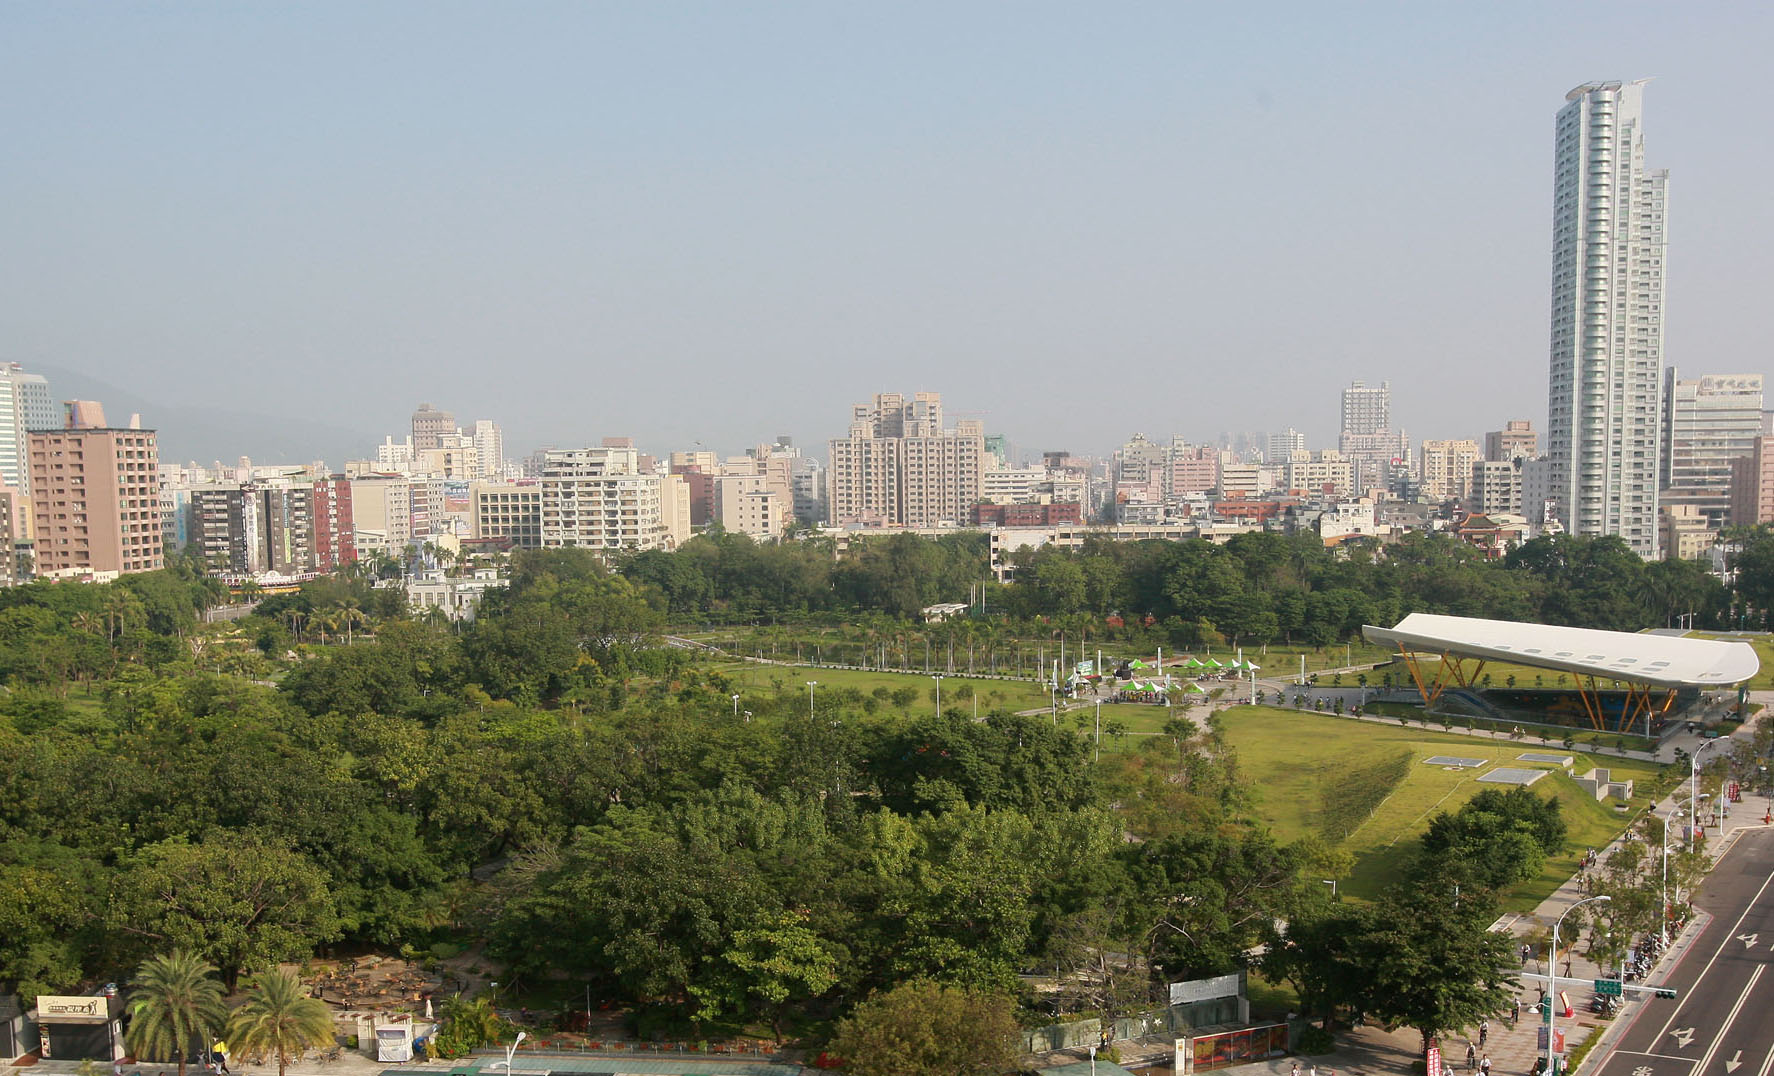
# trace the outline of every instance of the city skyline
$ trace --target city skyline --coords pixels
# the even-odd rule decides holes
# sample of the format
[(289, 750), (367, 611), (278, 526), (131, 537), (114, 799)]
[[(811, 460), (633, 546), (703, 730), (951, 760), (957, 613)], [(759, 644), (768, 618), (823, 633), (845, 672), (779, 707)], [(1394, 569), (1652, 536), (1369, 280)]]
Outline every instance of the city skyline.
[[(374, 436), (417, 399), (472, 401), (534, 447), (629, 433), (655, 452), (696, 442), (738, 447), (786, 431), (810, 446), (840, 435), (843, 407), (890, 384), (940, 392), (1019, 444), (1102, 454), (1132, 431), (1196, 438), (1296, 427), (1322, 445), (1336, 433), (1335, 393), (1354, 377), (1394, 384), (1394, 424), (1416, 436), (1473, 437), (1514, 417), (1544, 421), (1549, 100), (1587, 79), (1659, 77), (1651, 110), (1658, 157), (1681, 174), (1680, 242), (1667, 359), (1685, 369), (1754, 372), (1752, 310), (1773, 279), (1757, 242), (1771, 216), (1754, 179), (1767, 151), (1741, 138), (1716, 103), (1749, 91), (1774, 16), (1732, 7), (1624, 9), (1603, 26), (1575, 11), (1502, 6), (1481, 11), (1099, 8), (899, 7), (890, 12), (542, 7), (496, 16), (465, 6), (117, 10), (71, 5), (13, 10), (0, 53), (19, 111), (5, 196), (20, 211), (9, 235), (0, 359), (80, 371), (139, 392), (220, 408), (243, 399), (327, 418)], [(1465, 429), (1436, 420), (1455, 399)]]

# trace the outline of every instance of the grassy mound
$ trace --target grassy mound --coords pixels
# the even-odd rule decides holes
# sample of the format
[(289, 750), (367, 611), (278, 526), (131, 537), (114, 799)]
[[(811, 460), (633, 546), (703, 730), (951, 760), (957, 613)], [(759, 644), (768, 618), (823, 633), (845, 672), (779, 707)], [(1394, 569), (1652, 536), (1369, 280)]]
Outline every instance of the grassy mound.
[(1400, 747), (1389, 756), (1383, 756), (1357, 765), (1334, 780), (1326, 781), (1321, 789), (1319, 812), (1315, 828), (1329, 843), (1340, 843), (1355, 832), (1400, 785), (1409, 773), (1416, 753), (1409, 748)]

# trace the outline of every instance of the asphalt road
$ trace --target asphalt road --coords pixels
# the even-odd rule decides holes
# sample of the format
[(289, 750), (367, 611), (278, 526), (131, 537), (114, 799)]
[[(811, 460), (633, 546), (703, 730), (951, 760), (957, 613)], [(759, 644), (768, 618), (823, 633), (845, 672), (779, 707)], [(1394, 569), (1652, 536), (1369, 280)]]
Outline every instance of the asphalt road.
[(1594, 1076), (1770, 1076), (1774, 1071), (1774, 928), (1774, 830), (1760, 829), (1743, 833), (1700, 890), (1695, 903), (1713, 918), (1662, 985), (1679, 991), (1678, 1000), (1641, 1000), (1630, 1024)]

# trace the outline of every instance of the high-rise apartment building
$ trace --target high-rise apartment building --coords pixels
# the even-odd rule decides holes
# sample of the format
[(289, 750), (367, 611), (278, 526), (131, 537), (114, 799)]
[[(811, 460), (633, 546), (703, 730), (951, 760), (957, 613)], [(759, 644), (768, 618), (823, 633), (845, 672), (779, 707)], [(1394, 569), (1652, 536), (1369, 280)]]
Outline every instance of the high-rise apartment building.
[(1480, 459), (1479, 445), (1473, 440), (1437, 440), (1422, 441), (1420, 473), (1421, 480), (1420, 495), (1433, 502), (1455, 499), (1469, 501), (1472, 496), (1473, 466)]
[(491, 479), (501, 477), (504, 471), (503, 442), (502, 428), (490, 420), (477, 420), (474, 425), (472, 436), (478, 467), (478, 477)]
[(107, 427), (100, 405), (87, 401), (69, 401), (63, 428), (31, 431), (28, 439), (29, 479), (36, 530), (35, 563), (40, 576), (155, 571), (163, 566), (157, 446), (155, 430)]
[(941, 395), (922, 391), (908, 399), (899, 393), (877, 394), (871, 403), (854, 406), (848, 437), (829, 441), (828, 507), (831, 523), (913, 527), (933, 527), (946, 522), (962, 523), (980, 498), (985, 454), (983, 425), (976, 420), (960, 420), (953, 429), (944, 429)]
[(1763, 424), (1763, 377), (1759, 374), (1706, 375), (1697, 380), (1679, 380), (1675, 366), (1666, 370), (1659, 506), (1690, 505), (1714, 528), (1724, 525), (1729, 510), (1732, 460), (1751, 455)]
[(1473, 467), (1472, 495), (1469, 504), (1472, 511), (1489, 516), (1501, 514), (1523, 514), (1522, 467), (1527, 457), (1519, 457), (1511, 460), (1480, 460)]
[(411, 417), (411, 439), (413, 450), (418, 452), (439, 447), (438, 438), (444, 435), (453, 435), (458, 432), (454, 416), (451, 412), (439, 410), (429, 403), (422, 403)]
[(1556, 119), (1548, 446), (1555, 508), (1567, 530), (1580, 535), (1618, 535), (1643, 557), (1656, 557), (1659, 537), (1657, 522), (1661, 412), (1659, 397), (1663, 353), (1666, 171), (1645, 169), (1643, 130), (1643, 82), (1595, 82), (1572, 89)]
[(634, 447), (606, 447), (547, 451), (540, 483), (540, 539), (542, 548), (588, 548), (606, 556), (625, 550), (674, 549), (677, 540), (668, 517), (672, 494), (662, 492), (662, 483), (680, 481), (677, 477), (642, 472)]
[(1509, 420), (1503, 430), (1491, 431), (1485, 434), (1485, 460), (1493, 462), (1512, 462), (1518, 459), (1531, 459), (1536, 457), (1538, 448), (1537, 436), (1529, 420)]

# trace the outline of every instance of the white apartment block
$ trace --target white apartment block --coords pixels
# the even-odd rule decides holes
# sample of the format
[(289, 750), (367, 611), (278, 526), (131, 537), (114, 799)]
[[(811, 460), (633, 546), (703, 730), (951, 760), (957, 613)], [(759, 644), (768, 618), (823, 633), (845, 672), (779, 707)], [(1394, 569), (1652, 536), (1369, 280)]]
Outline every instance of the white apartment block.
[(1479, 444), (1472, 440), (1445, 440), (1436, 439), (1422, 441), (1420, 472), (1422, 496), (1433, 503), (1451, 499), (1470, 500), (1472, 493), (1473, 468), (1481, 457)]
[(1639, 555), (1654, 559), (1658, 550), (1658, 456), (1662, 441), (1660, 396), (1664, 329), (1667, 171), (1647, 171), (1644, 160), (1643, 81), (1587, 83), (1570, 91), (1556, 121), (1548, 447), (1554, 496), (1561, 522), (1572, 534), (1621, 536)]
[(849, 436), (829, 442), (831, 461), (828, 473), (828, 509), (831, 523), (903, 527), (927, 527), (966, 520), (969, 510), (980, 500), (985, 453), (983, 425), (976, 420), (962, 420), (952, 429), (944, 429), (940, 394), (920, 392), (908, 399), (897, 393), (877, 394), (870, 404), (854, 406)]
[(413, 469), (415, 451), (410, 436), (402, 442), (396, 442), (391, 435), (386, 437), (384, 442), (376, 448), (376, 470), (384, 472), (407, 472)]
[(637, 452), (631, 447), (607, 447), (546, 451), (541, 482), (540, 540), (542, 548), (585, 548), (607, 556), (626, 550), (666, 549), (675, 547), (675, 539), (661, 510), (663, 475), (640, 472)]

